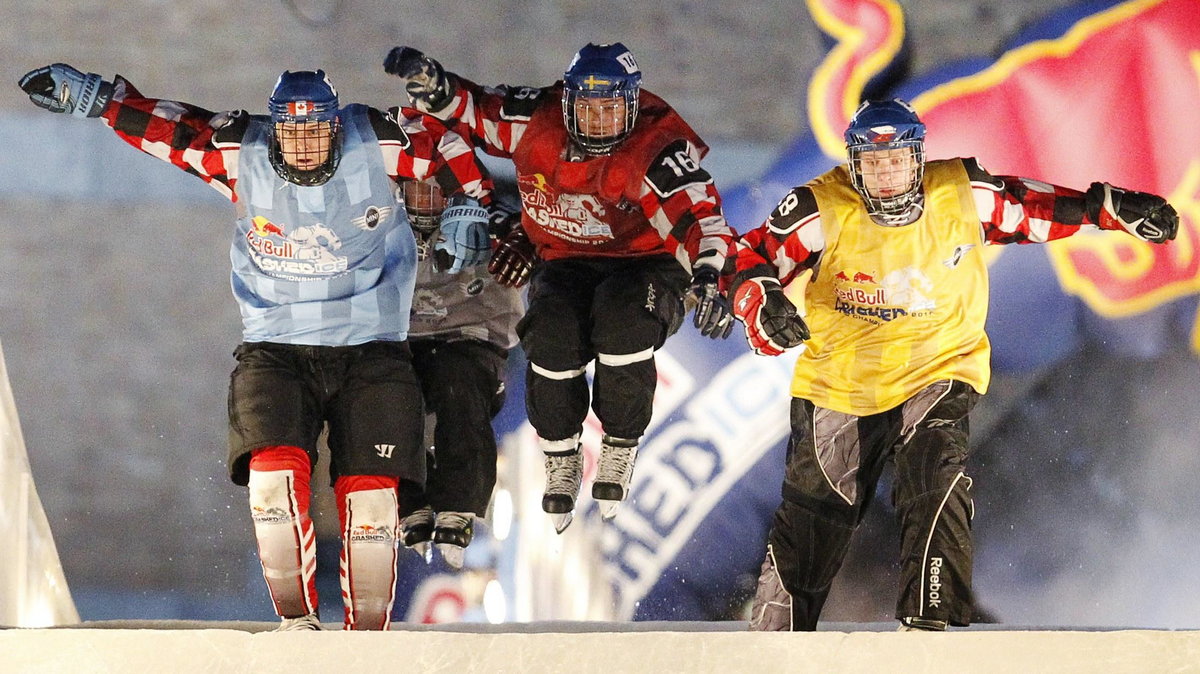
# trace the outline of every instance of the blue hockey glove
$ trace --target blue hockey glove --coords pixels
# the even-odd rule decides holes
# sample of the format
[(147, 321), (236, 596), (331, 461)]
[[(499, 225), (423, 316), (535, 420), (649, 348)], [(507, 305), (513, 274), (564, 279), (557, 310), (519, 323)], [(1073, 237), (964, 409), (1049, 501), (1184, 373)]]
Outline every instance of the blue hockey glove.
[(1179, 221), (1177, 211), (1164, 199), (1157, 195), (1118, 188), (1107, 183), (1096, 182), (1091, 184), (1085, 195), (1085, 206), (1091, 220), (1103, 229), (1114, 229), (1114, 223), (1140, 239), (1154, 243), (1163, 243), (1176, 237)]
[(719, 272), (710, 266), (699, 266), (693, 274), (690, 290), (698, 302), (694, 311), (694, 326), (705, 336), (715, 339), (726, 339), (732, 330), (733, 317), (728, 299), (718, 288)]
[(387, 73), (405, 80), (406, 91), (413, 104), (428, 112), (435, 112), (443, 108), (450, 101), (454, 92), (453, 85), (439, 62), (410, 47), (394, 47), (385, 58), (384, 68)]
[(435, 270), (456, 274), (466, 268), (479, 265), (487, 261), (491, 251), (488, 233), (489, 212), (473, 199), (461, 194), (457, 194), (450, 197), (447, 208), (442, 213), (438, 240), (434, 247)]
[(112, 94), (113, 85), (94, 73), (85, 74), (66, 64), (56, 63), (27, 73), (19, 80), (19, 86), (28, 94), (31, 101), (38, 106), (55, 113), (67, 112), (76, 117), (100, 117)]

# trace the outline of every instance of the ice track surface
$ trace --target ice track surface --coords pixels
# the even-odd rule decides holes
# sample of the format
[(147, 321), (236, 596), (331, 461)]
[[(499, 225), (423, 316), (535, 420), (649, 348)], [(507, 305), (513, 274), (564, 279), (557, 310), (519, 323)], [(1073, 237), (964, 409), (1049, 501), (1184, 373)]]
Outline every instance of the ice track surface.
[(271, 633), (274, 622), (102, 621), (57, 628), (0, 630), (0, 672), (7, 674), (41, 673), (214, 672), (288, 673), (303, 671), (495, 673), (588, 672), (604, 673), (768, 674), (773, 672), (952, 673), (1033, 672), (1082, 673), (1200, 672), (1200, 631), (1120, 629), (1065, 631), (985, 625), (944, 633), (897, 633), (893, 623), (829, 624), (816, 633), (750, 633), (741, 622), (713, 623), (652, 622), (642, 623), (555, 622), (503, 624), (395, 625), (390, 632), (337, 632), (341, 624), (326, 623), (327, 632)]

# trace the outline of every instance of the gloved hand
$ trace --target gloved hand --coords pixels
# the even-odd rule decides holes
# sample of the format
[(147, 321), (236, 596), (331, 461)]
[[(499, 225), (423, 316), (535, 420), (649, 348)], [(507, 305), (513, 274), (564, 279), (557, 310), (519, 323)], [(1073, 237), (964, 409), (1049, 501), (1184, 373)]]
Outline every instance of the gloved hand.
[(438, 239), (434, 247), (434, 270), (457, 274), (466, 268), (479, 265), (487, 261), (490, 250), (490, 242), (488, 234), (488, 211), (471, 198), (461, 194), (455, 194), (450, 197), (447, 208), (442, 213)]
[(28, 94), (31, 101), (38, 106), (55, 113), (69, 112), (73, 117), (99, 117), (112, 96), (113, 84), (105, 81), (96, 73), (85, 74), (66, 64), (56, 63), (27, 72), (19, 81), (19, 86)]
[(492, 254), (487, 269), (501, 285), (512, 288), (522, 287), (526, 283), (537, 260), (535, 249), (523, 228), (517, 223), (500, 242)]
[(780, 355), (787, 349), (798, 345), (810, 337), (809, 329), (776, 279), (768, 277), (749, 278), (736, 288), (734, 303), (734, 313), (745, 325), (747, 340), (754, 352), (760, 355)]
[(405, 80), (406, 91), (413, 104), (428, 112), (435, 112), (443, 108), (451, 99), (454, 93), (453, 86), (440, 63), (415, 49), (406, 46), (393, 48), (385, 58), (384, 68), (387, 73)]
[(1154, 243), (1163, 243), (1176, 237), (1179, 221), (1178, 215), (1173, 207), (1163, 198), (1153, 194), (1122, 189), (1106, 183), (1093, 182), (1085, 194), (1085, 206), (1092, 221), (1105, 229), (1115, 229), (1111, 225), (1115, 223), (1136, 237)]
[(695, 269), (689, 289), (698, 302), (694, 311), (694, 326), (705, 336), (715, 339), (726, 339), (732, 330), (733, 318), (728, 299), (718, 288), (719, 272), (710, 266), (700, 266)]

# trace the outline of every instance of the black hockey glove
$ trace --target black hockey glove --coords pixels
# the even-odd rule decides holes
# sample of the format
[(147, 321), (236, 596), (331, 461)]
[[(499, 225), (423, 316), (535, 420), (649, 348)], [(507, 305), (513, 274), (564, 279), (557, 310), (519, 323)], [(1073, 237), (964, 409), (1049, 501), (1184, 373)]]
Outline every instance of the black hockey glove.
[(1153, 194), (1122, 189), (1106, 183), (1093, 182), (1085, 194), (1085, 207), (1091, 220), (1104, 229), (1115, 229), (1119, 226), (1138, 238), (1154, 243), (1163, 243), (1176, 237), (1179, 222), (1178, 215), (1173, 207), (1163, 198)]
[(729, 336), (733, 325), (733, 317), (727, 297), (718, 288), (719, 272), (714, 268), (707, 266), (698, 266), (691, 280), (690, 291), (698, 302), (694, 311), (694, 325), (702, 335), (715, 339), (724, 339)]
[(488, 271), (500, 285), (512, 288), (519, 288), (526, 284), (537, 260), (535, 248), (522, 227), (518, 223), (502, 238), (492, 254), (488, 266)]
[(793, 303), (788, 299), (778, 281), (770, 276), (746, 279), (735, 289), (734, 314), (744, 323), (748, 343), (758, 355), (780, 355), (787, 349), (798, 345), (810, 337), (809, 329)]
[(413, 105), (427, 112), (437, 112), (448, 104), (454, 93), (454, 85), (439, 62), (410, 47), (393, 47), (387, 55), (383, 64), (386, 72), (405, 80), (406, 91)]
[(93, 73), (85, 74), (66, 64), (56, 63), (27, 73), (19, 80), (19, 86), (28, 94), (31, 101), (40, 107), (55, 113), (67, 112), (76, 117), (99, 117), (112, 96), (113, 87), (112, 83), (104, 81), (100, 75)]

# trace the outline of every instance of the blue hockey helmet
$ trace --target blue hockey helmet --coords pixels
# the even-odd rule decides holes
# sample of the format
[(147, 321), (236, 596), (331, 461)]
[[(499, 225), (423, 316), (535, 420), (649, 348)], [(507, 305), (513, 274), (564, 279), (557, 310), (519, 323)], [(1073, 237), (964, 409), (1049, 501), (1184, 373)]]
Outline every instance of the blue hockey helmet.
[(273, 169), (285, 180), (295, 184), (308, 186), (324, 184), (335, 172), (341, 157), (341, 131), (338, 95), (323, 70), (287, 72), (281, 74), (268, 101), (268, 108), (272, 122), (270, 156)]
[(847, 147), (848, 168), (854, 188), (863, 199), (870, 214), (886, 224), (902, 224), (912, 220), (914, 207), (919, 206), (922, 195), (921, 189), (925, 159), (924, 143), (926, 128), (910, 104), (900, 99), (886, 101), (865, 101), (855, 112), (844, 134)]
[(637, 116), (641, 77), (641, 72), (631, 52), (620, 42), (609, 44), (587, 44), (574, 57), (563, 76), (564, 87), (562, 105), (565, 126), (571, 139), (589, 155), (607, 155), (632, 132)]

